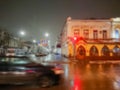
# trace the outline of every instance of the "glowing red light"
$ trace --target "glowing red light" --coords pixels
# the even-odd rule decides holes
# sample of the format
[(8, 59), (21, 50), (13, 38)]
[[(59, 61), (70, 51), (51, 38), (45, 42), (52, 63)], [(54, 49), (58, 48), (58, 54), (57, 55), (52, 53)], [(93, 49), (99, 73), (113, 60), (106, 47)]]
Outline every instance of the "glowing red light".
[(74, 40), (77, 40), (76, 36), (75, 38), (74, 36)]
[(34, 73), (36, 71), (30, 70), (26, 70), (27, 73)]
[(73, 89), (71, 90), (82, 90), (82, 83), (81, 79), (77, 76), (74, 77), (74, 82)]

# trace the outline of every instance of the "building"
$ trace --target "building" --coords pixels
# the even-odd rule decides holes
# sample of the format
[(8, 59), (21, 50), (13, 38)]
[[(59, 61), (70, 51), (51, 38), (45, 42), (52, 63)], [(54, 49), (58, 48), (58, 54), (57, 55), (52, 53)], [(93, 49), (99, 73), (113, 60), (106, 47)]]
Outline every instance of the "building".
[(110, 59), (111, 57), (113, 58), (120, 57), (120, 18), (101, 19), (83, 19), (85, 20), (77, 19), (73, 19), (70, 17), (68, 17), (64, 25), (63, 29), (61, 33), (62, 44), (61, 46), (62, 52), (61, 50), (63, 56), (70, 57), (74, 57), (78, 59), (83, 59), (87, 58), (89, 59), (93, 57), (97, 59), (106, 59), (106, 58)]

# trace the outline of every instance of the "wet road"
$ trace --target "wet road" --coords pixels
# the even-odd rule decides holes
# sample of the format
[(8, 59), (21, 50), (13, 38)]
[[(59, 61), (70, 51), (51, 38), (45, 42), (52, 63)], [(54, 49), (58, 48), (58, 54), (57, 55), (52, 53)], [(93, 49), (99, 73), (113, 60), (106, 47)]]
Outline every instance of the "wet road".
[(40, 88), (39, 86), (35, 85), (23, 85), (19, 86), (15, 85), (2, 85), (0, 86), (0, 90), (120, 90), (120, 66), (119, 62), (118, 64), (105, 63), (107, 64), (100, 64), (92, 63), (94, 64), (87, 63), (89, 64), (84, 64), (80, 62), (74, 62), (76, 61), (71, 62), (65, 58), (62, 57), (58, 55), (48, 55), (50, 56), (39, 58), (38, 59), (39, 61), (37, 62), (41, 62), (45, 64), (54, 64), (59, 63), (64, 69), (64, 75), (63, 73), (62, 78), (60, 84), (49, 88)]

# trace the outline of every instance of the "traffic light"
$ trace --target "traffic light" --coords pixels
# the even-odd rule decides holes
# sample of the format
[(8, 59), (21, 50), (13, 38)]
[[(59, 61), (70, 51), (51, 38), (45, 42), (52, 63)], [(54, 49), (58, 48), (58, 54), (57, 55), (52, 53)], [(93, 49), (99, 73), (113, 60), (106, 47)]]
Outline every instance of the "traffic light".
[(80, 40), (81, 40), (83, 39), (77, 36), (73, 36), (75, 37), (70, 37), (70, 40), (75, 43), (76, 43)]
[(78, 40), (77, 39), (77, 37), (74, 37), (74, 41)]

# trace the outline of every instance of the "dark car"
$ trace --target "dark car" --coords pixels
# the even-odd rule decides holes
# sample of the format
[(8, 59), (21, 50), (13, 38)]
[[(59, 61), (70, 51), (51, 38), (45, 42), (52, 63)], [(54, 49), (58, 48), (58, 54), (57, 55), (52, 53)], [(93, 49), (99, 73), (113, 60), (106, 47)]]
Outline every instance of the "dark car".
[(34, 62), (28, 58), (9, 58), (1, 57), (0, 60), (0, 84), (18, 84), (33, 83), (37, 83), (39, 86), (44, 87), (48, 87), (53, 85), (59, 83), (60, 79), (61, 73), (63, 73), (63, 70), (60, 68), (56, 66), (53, 66), (43, 65), (39, 63)]

